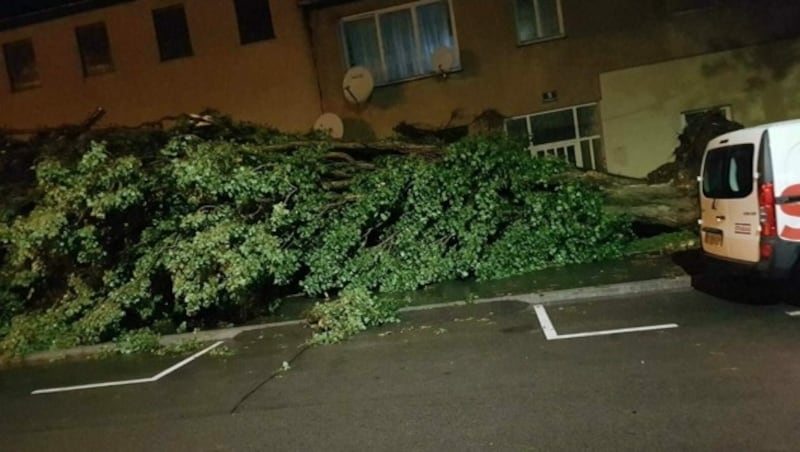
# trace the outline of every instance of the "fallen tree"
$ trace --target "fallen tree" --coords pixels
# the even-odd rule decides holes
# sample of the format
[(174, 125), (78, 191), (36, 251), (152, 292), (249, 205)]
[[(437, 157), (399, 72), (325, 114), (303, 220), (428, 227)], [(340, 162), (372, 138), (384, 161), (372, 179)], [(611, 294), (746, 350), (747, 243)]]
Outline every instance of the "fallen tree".
[(7, 130), (1, 170), (12, 171), (25, 167), (16, 156), (24, 154), (36, 171), (16, 178), (16, 188), (25, 187), (28, 200), (5, 207), (0, 229), (0, 351), (18, 352), (106, 341), (143, 327), (169, 332), (212, 326), (221, 321), (241, 321), (269, 310), (274, 299), (301, 290), (310, 296), (339, 297), (336, 304), (324, 304), (311, 315), (324, 340), (339, 340), (345, 333), (394, 318), (395, 302), (379, 302), (372, 294), (414, 289), (438, 281), (468, 277), (497, 278), (552, 266), (620, 257), (632, 237), (629, 226), (631, 219), (674, 225), (688, 221), (658, 207), (679, 199), (668, 185), (647, 186), (640, 181), (571, 169), (561, 160), (531, 158), (517, 142), (500, 135), (471, 137), (446, 146), (387, 142), (365, 144), (334, 141), (317, 134), (289, 136), (264, 127), (207, 114), (165, 119), (136, 128), (45, 130), (21, 140)]

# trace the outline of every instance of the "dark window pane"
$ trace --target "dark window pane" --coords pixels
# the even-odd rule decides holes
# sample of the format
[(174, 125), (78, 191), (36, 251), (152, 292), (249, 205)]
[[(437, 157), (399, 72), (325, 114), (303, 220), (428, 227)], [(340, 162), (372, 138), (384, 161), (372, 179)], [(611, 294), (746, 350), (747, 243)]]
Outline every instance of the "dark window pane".
[(76, 28), (76, 35), (83, 68), (84, 76), (90, 76), (110, 72), (114, 70), (106, 27), (104, 23), (97, 23)]
[(3, 45), (3, 52), (12, 91), (18, 91), (40, 86), (40, 82), (33, 45), (31, 39), (27, 39), (6, 44)]
[(544, 38), (557, 36), (561, 34), (561, 29), (558, 8), (558, 0), (538, 0), (538, 9), (541, 27), (540, 30), (540, 38)]
[(579, 132), (580, 137), (587, 137), (600, 134), (599, 127), (599, 119), (597, 116), (597, 109), (596, 105), (590, 105), (592, 106), (581, 107), (577, 109)]
[(703, 173), (703, 191), (706, 197), (723, 199), (740, 198), (748, 196), (753, 191), (753, 162), (754, 146), (750, 144), (725, 147), (709, 151), (705, 161)]
[(421, 69), (418, 65), (419, 60), (415, 43), (414, 27), (410, 10), (402, 10), (394, 12), (381, 14), (379, 20), (388, 80), (398, 80), (421, 74)]
[(576, 165), (576, 158), (575, 147), (570, 145), (567, 149), (567, 159), (570, 164), (575, 165)]
[(531, 118), (531, 124), (533, 139), (533, 143), (537, 145), (568, 140), (576, 138), (575, 133), (575, 127), (573, 115), (573, 111), (570, 109), (552, 113), (537, 115)]
[(559, 36), (562, 34), (561, 24), (559, 14), (559, 0), (515, 0), (516, 22), (517, 27), (518, 41), (522, 43)]
[(424, 70), (427, 72), (433, 72), (439, 68), (433, 68), (432, 59), (433, 55), (438, 48), (444, 47), (454, 49), (454, 39), (450, 22), (450, 16), (448, 3), (443, 1), (418, 6), (416, 11), (417, 15)]
[(519, 118), (511, 119), (506, 122), (506, 129), (509, 136), (516, 138), (525, 139), (527, 140), (529, 136), (527, 122), (527, 118)]
[(234, 0), (234, 4), (235, 8), (240, 39), (240, 43), (244, 44), (271, 39), (275, 37), (269, 4), (269, 0)]
[(521, 42), (531, 41), (538, 38), (536, 26), (536, 15), (533, 2), (532, 0), (515, 0), (516, 12), (516, 16), (518, 39)]
[(582, 162), (580, 167), (586, 169), (594, 169), (592, 161), (592, 152), (591, 145), (589, 141), (581, 141), (580, 145), (581, 147), (581, 158)]
[(161, 60), (164, 61), (193, 55), (193, 51), (191, 43), (187, 21), (183, 5), (176, 5), (169, 7), (153, 10), (153, 18), (159, 50)]
[(381, 83), (386, 80), (383, 74), (382, 63), (378, 44), (377, 31), (374, 17), (350, 21), (345, 22), (343, 27), (345, 39), (346, 49), (350, 66), (364, 66), (370, 70), (376, 82)]
[(592, 140), (592, 144), (594, 161), (594, 169), (601, 171), (605, 171), (606, 167), (605, 159), (603, 149), (603, 141), (599, 138), (595, 138), (597, 139)]

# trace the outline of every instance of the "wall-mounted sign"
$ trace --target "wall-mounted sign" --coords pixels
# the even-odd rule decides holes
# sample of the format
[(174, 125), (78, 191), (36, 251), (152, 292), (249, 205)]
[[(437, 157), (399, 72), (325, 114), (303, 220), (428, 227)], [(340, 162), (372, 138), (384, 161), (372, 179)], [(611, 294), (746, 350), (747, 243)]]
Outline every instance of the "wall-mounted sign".
[(558, 99), (558, 95), (557, 91), (553, 90), (554, 91), (549, 91), (542, 93), (542, 101), (545, 103), (549, 103), (556, 102)]

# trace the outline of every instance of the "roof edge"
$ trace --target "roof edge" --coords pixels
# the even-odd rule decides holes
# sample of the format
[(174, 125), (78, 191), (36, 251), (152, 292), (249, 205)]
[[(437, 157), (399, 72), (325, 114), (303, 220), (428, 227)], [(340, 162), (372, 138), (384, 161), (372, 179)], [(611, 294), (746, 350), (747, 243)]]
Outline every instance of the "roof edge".
[(56, 19), (124, 3), (130, 3), (137, 0), (77, 0), (70, 3), (14, 17), (4, 19), (0, 19), (0, 32), (6, 31)]

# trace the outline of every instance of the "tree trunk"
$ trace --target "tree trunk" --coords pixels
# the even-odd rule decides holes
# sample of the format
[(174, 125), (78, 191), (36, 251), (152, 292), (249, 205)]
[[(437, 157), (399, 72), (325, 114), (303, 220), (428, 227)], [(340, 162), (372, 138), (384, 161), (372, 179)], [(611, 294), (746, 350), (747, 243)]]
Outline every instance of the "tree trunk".
[(699, 217), (699, 207), (696, 183), (688, 184), (669, 183), (649, 184), (643, 179), (636, 179), (592, 171), (584, 172), (576, 171), (568, 174), (566, 178), (583, 180), (596, 186), (606, 194), (606, 210), (611, 213), (628, 215), (635, 221), (649, 224), (666, 226), (676, 228), (692, 228)]

